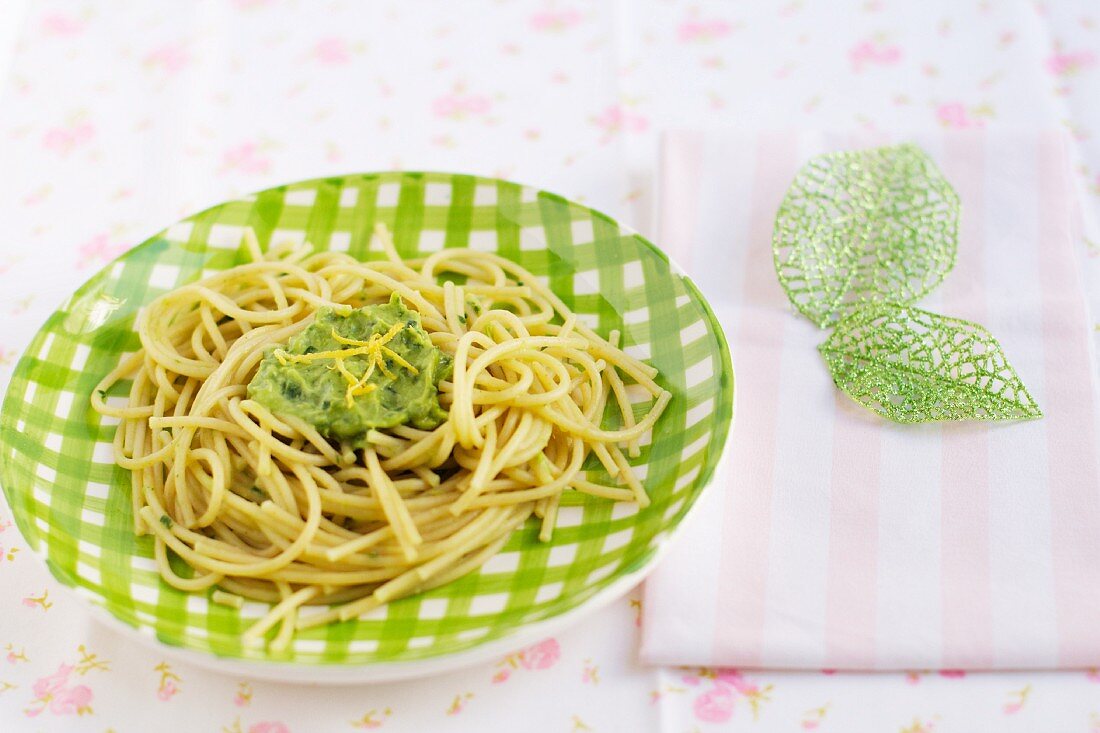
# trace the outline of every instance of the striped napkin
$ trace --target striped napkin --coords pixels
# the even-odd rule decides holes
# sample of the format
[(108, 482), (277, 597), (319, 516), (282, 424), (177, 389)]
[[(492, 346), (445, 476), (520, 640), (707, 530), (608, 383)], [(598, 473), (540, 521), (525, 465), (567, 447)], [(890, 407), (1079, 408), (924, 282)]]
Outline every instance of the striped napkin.
[[(1076, 252), (1081, 235), (1065, 145), (1059, 135), (995, 135), (978, 131), (893, 139), (803, 134), (668, 133), (663, 141), (659, 241), (692, 276), (714, 305), (729, 338), (736, 376), (735, 425), (724, 466), (668, 557), (645, 584), (642, 659), (651, 663), (756, 667), (864, 669), (1074, 667), (1100, 665), (1100, 490), (1096, 379), (1089, 320)], [(1047, 417), (1016, 424), (893, 425), (856, 405), (834, 388), (816, 347), (826, 334), (792, 311), (776, 279), (770, 247), (773, 219), (782, 196), (799, 167), (816, 153), (912, 140), (933, 156), (962, 198), (958, 264), (939, 288), (919, 303), (925, 309), (982, 323), (992, 332)]]

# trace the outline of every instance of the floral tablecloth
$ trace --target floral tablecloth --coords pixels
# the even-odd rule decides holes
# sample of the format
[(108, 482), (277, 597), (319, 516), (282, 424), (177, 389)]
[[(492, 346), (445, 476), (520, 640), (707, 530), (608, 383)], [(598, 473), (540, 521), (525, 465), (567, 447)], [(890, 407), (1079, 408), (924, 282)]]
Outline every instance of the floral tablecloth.
[[(0, 108), (0, 387), (40, 322), (72, 289), (114, 256), (170, 221), (229, 196), (290, 180), (338, 172), (396, 168), (458, 170), (507, 177), (563, 193), (650, 232), (657, 134), (668, 127), (879, 129), (1065, 127), (1076, 140), (1081, 189), (1090, 213), (1100, 201), (1100, 9), (1085, 0), (1034, 3), (982, 0), (723, 3), (644, 0), (613, 2), (353, 2), (349, 0), (198, 0), (190, 2), (25, 2), (20, 29), (2, 29), (16, 41)], [(636, 663), (638, 595), (624, 599), (562, 634), (487, 665), (424, 680), (358, 687), (307, 687), (248, 681), (181, 664), (99, 625), (47, 573), (20, 540), (6, 506), (0, 510), (0, 731), (229, 731), (243, 733), (358, 730), (705, 731), (709, 730), (936, 731), (1011, 730), (1100, 731), (1100, 674), (1088, 671), (969, 674), (947, 670), (876, 675), (647, 668)], [(1097, 242), (1081, 255), (1091, 272), (1097, 250)]]

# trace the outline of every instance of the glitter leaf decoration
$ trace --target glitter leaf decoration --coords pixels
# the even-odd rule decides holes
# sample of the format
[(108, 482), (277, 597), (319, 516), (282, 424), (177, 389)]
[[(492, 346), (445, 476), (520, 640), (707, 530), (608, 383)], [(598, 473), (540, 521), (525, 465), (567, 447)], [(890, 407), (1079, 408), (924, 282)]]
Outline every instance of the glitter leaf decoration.
[(862, 304), (876, 302), (913, 303), (937, 286), (955, 264), (960, 206), (959, 197), (929, 156), (913, 144), (907, 144), (856, 151), (830, 153), (814, 157), (798, 172), (778, 211), (773, 234), (773, 256), (778, 277), (793, 306), (821, 328), (830, 326)]
[(1015, 420), (1042, 418), (1042, 413), (1004, 354), (999, 342), (983, 327), (969, 321), (943, 316), (903, 304), (883, 303), (863, 306), (841, 322), (819, 348), (837, 386), (857, 402), (887, 418), (900, 423), (965, 420)]

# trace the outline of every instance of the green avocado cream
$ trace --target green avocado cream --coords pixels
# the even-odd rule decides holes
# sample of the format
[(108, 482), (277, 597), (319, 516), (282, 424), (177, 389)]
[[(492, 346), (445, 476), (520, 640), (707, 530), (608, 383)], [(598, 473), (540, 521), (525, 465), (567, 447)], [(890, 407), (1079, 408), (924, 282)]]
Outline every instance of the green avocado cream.
[(368, 306), (341, 315), (329, 308), (320, 309), (314, 322), (282, 347), (268, 350), (248, 388), (248, 396), (271, 410), (276, 416), (287, 415), (303, 419), (329, 438), (363, 448), (368, 429), (410, 425), (419, 429), (432, 429), (447, 419), (447, 413), (439, 406), (438, 383), (450, 377), (454, 360), (432, 345), (420, 322), (419, 314), (406, 308), (395, 293), (388, 304)]

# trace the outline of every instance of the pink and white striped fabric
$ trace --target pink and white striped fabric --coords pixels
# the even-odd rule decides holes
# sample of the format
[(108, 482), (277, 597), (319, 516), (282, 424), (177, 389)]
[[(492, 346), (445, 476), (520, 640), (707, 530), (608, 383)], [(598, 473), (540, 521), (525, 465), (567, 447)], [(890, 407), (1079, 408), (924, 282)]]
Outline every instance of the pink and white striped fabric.
[(663, 143), (659, 241), (693, 276), (715, 307), (729, 337), (736, 375), (735, 427), (722, 471), (685, 528), (685, 534), (645, 586), (642, 658), (651, 663), (754, 667), (865, 669), (1078, 667), (1100, 665), (1100, 478), (1097, 382), (1089, 316), (1077, 261), (1080, 234), (1071, 174), (1062, 140), (1057, 134), (995, 136), (978, 131), (909, 136), (933, 156), (961, 196), (963, 207), (958, 263), (944, 283), (920, 304), (930, 310), (979, 322), (991, 330), (1047, 417), (1021, 424), (893, 425), (853, 404), (834, 387), (816, 348), (826, 334), (792, 311), (776, 279), (770, 247), (773, 217), (799, 165), (818, 152), (882, 144), (891, 139), (813, 134), (668, 133)]

